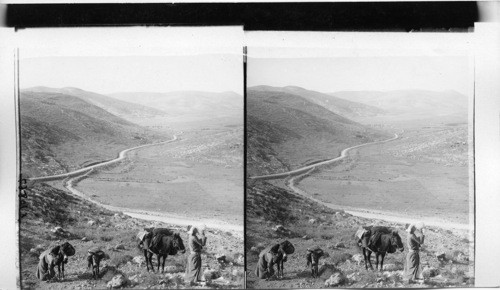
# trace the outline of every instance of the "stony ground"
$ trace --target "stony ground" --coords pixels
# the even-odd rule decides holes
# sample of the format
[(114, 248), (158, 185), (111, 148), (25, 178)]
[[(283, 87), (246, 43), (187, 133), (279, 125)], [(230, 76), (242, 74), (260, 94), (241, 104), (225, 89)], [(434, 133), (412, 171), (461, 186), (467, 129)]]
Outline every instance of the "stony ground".
[[(247, 288), (305, 288), (350, 287), (356, 288), (369, 287), (444, 287), (453, 286), (468, 287), (474, 284), (473, 267), (474, 263), (473, 244), (467, 232), (445, 230), (437, 228), (427, 228), (426, 241), (421, 253), (421, 258), (424, 266), (426, 279), (423, 285), (408, 284), (403, 278), (404, 259), (407, 251), (387, 255), (384, 264), (385, 269), (380, 272), (365, 269), (362, 256), (355, 242), (354, 234), (361, 225), (378, 224), (397, 228), (404, 243), (406, 239), (405, 224), (386, 223), (351, 216), (340, 210), (332, 210), (286, 190), (264, 182), (250, 182), (247, 189), (247, 213), (245, 249), (247, 262)], [(295, 247), (295, 253), (291, 255), (285, 265), (285, 277), (281, 279), (273, 278), (268, 281), (259, 279), (254, 274), (259, 252), (268, 245), (285, 239), (290, 240)], [(315, 246), (320, 246), (329, 256), (320, 260), (320, 277), (313, 279), (310, 275), (310, 271), (306, 266), (306, 249)]]
[[(166, 274), (147, 272), (143, 256), (137, 247), (136, 235), (142, 228), (154, 226), (171, 228), (178, 231), (187, 245), (186, 229), (177, 226), (131, 218), (121, 213), (107, 210), (62, 191), (44, 184), (37, 184), (28, 191), (28, 206), (21, 211), (20, 238), (21, 280), (23, 289), (105, 289), (113, 278), (121, 275), (123, 285), (117, 287), (145, 289), (182, 288), (193, 288), (185, 284), (183, 280), (188, 253), (167, 257)], [(196, 286), (195, 288), (242, 288), (244, 272), (243, 240), (233, 233), (220, 231), (215, 229), (207, 229), (207, 245), (202, 255), (203, 267), (208, 282), (204, 285)], [(46, 249), (66, 241), (70, 243), (76, 248), (76, 254), (70, 258), (65, 270), (65, 279), (47, 282), (38, 281), (35, 275), (39, 254)], [(109, 257), (101, 263), (101, 274), (98, 280), (92, 279), (91, 270), (87, 268), (86, 260), (87, 250), (94, 247), (100, 247)], [(156, 256), (152, 260), (156, 267)]]

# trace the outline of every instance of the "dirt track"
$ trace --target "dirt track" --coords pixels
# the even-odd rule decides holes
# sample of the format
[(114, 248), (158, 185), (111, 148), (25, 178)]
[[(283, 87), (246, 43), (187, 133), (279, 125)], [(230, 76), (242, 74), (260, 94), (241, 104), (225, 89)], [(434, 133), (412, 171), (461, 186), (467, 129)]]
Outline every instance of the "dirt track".
[(166, 214), (162, 212), (147, 211), (134, 209), (125, 207), (120, 207), (104, 204), (93, 199), (81, 191), (75, 188), (78, 183), (83, 180), (97, 169), (117, 164), (125, 159), (130, 152), (144, 148), (173, 142), (179, 139), (175, 134), (172, 140), (151, 144), (147, 144), (123, 150), (119, 153), (117, 158), (109, 161), (104, 162), (76, 170), (68, 173), (50, 176), (30, 178), (29, 182), (37, 182), (50, 181), (62, 179), (68, 179), (64, 181), (64, 187), (74, 194), (94, 203), (109, 210), (122, 212), (132, 217), (146, 220), (157, 221), (177, 225), (184, 226), (196, 224), (205, 224), (208, 228), (212, 228), (232, 232), (237, 236), (243, 236), (243, 227), (239, 225), (229, 223), (214, 219), (204, 219), (202, 220), (191, 217), (174, 214)]
[(283, 173), (252, 177), (250, 179), (258, 180), (281, 179), (285, 178), (285, 184), (293, 191), (332, 209), (341, 209), (355, 216), (372, 219), (380, 220), (402, 224), (413, 223), (421, 221), (428, 225), (445, 229), (469, 230), (473, 227), (469, 224), (444, 221), (427, 217), (425, 218), (413, 218), (403, 214), (399, 215), (386, 211), (360, 208), (334, 204), (329, 202), (322, 201), (314, 197), (303, 189), (298, 188), (299, 182), (314, 172), (317, 172), (324, 165), (335, 166), (337, 162), (341, 161), (346, 158), (351, 150), (363, 147), (385, 143), (399, 139), (398, 133), (393, 138), (381, 141), (367, 143), (351, 147), (344, 149), (339, 157)]
[(392, 138), (380, 141), (376, 141), (362, 144), (350, 147), (343, 150), (342, 151), (340, 156), (335, 158), (320, 162), (310, 165), (299, 168), (291, 171), (275, 174), (259, 176), (250, 177), (250, 179), (257, 180), (263, 180), (278, 179), (287, 178), (293, 176), (300, 176), (304, 174), (320, 167), (324, 165), (331, 165), (335, 163), (344, 159), (347, 155), (350, 150), (370, 145), (379, 144), (395, 140), (399, 138), (398, 134), (394, 134), (394, 137)]

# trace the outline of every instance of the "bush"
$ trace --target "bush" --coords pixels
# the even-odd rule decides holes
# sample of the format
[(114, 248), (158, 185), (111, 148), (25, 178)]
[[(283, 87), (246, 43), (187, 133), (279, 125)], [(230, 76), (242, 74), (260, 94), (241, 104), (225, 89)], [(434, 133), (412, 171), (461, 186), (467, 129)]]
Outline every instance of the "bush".
[(115, 238), (111, 236), (101, 236), (100, 239), (105, 242), (109, 242), (113, 240)]

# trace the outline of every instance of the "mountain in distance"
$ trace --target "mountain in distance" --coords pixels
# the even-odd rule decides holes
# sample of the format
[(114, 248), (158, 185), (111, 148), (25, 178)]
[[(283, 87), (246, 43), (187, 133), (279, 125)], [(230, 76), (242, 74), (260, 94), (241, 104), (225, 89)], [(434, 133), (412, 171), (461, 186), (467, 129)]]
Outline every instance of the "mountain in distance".
[(27, 173), (31, 176), (41, 176), (66, 172), (94, 163), (114, 158), (120, 150), (135, 146), (169, 138), (123, 119), (80, 97), (63, 93), (37, 90), (22, 90), (20, 97), (20, 113), (22, 172)]
[(71, 87), (57, 88), (52, 88), (39, 86), (37, 87), (28, 88), (23, 90), (25, 92), (54, 93), (69, 95), (77, 97), (92, 104), (102, 108), (112, 114), (129, 121), (136, 122), (146, 118), (165, 117), (169, 115), (167, 113), (158, 109), (141, 105), (136, 103), (123, 101), (105, 95), (83, 90), (78, 88)]
[(353, 121), (329, 110), (299, 95), (286, 92), (272, 88), (268, 91), (266, 87), (260, 87), (247, 89), (247, 162), (248, 166), (247, 171), (250, 176), (271, 173), (281, 172), (316, 162), (322, 160), (337, 157), (344, 148), (363, 143), (389, 138), (390, 134), (376, 130)]
[(386, 92), (376, 91), (341, 91), (329, 94), (339, 98), (380, 108), (386, 112), (386, 116), (395, 119), (408, 119), (439, 118), (447, 116), (455, 116), (467, 121), (468, 107), (468, 97), (455, 91), (450, 90), (446, 91), (408, 90), (395, 90)]
[(192, 115), (198, 115), (199, 117), (214, 118), (232, 116), (242, 116), (243, 108), (243, 97), (235, 92), (223, 92), (219, 93), (196, 91), (173, 91), (175, 92), (159, 93), (137, 92), (131, 92), (108, 94), (112, 97), (124, 101), (138, 103), (142, 105), (159, 109), (173, 116)]
[(336, 97), (335, 96), (310, 90), (295, 86), (278, 87), (266, 86), (257, 86), (252, 88), (252, 90), (263, 91), (274, 91), (292, 94), (300, 96), (308, 100), (329, 110), (334, 113), (350, 119), (355, 120), (361, 117), (368, 117), (385, 114), (386, 112), (381, 108), (358, 102)]

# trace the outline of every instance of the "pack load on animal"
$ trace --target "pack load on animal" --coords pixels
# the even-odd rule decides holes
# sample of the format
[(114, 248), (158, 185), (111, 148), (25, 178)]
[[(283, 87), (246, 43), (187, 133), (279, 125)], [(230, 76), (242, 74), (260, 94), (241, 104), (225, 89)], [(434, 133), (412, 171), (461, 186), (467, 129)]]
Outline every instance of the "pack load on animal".
[(361, 247), (365, 248), (372, 249), (379, 239), (382, 234), (389, 234), (393, 232), (393, 230), (387, 227), (381, 226), (367, 226), (363, 227), (360, 227), (358, 230), (355, 235), (358, 239), (358, 245)]

